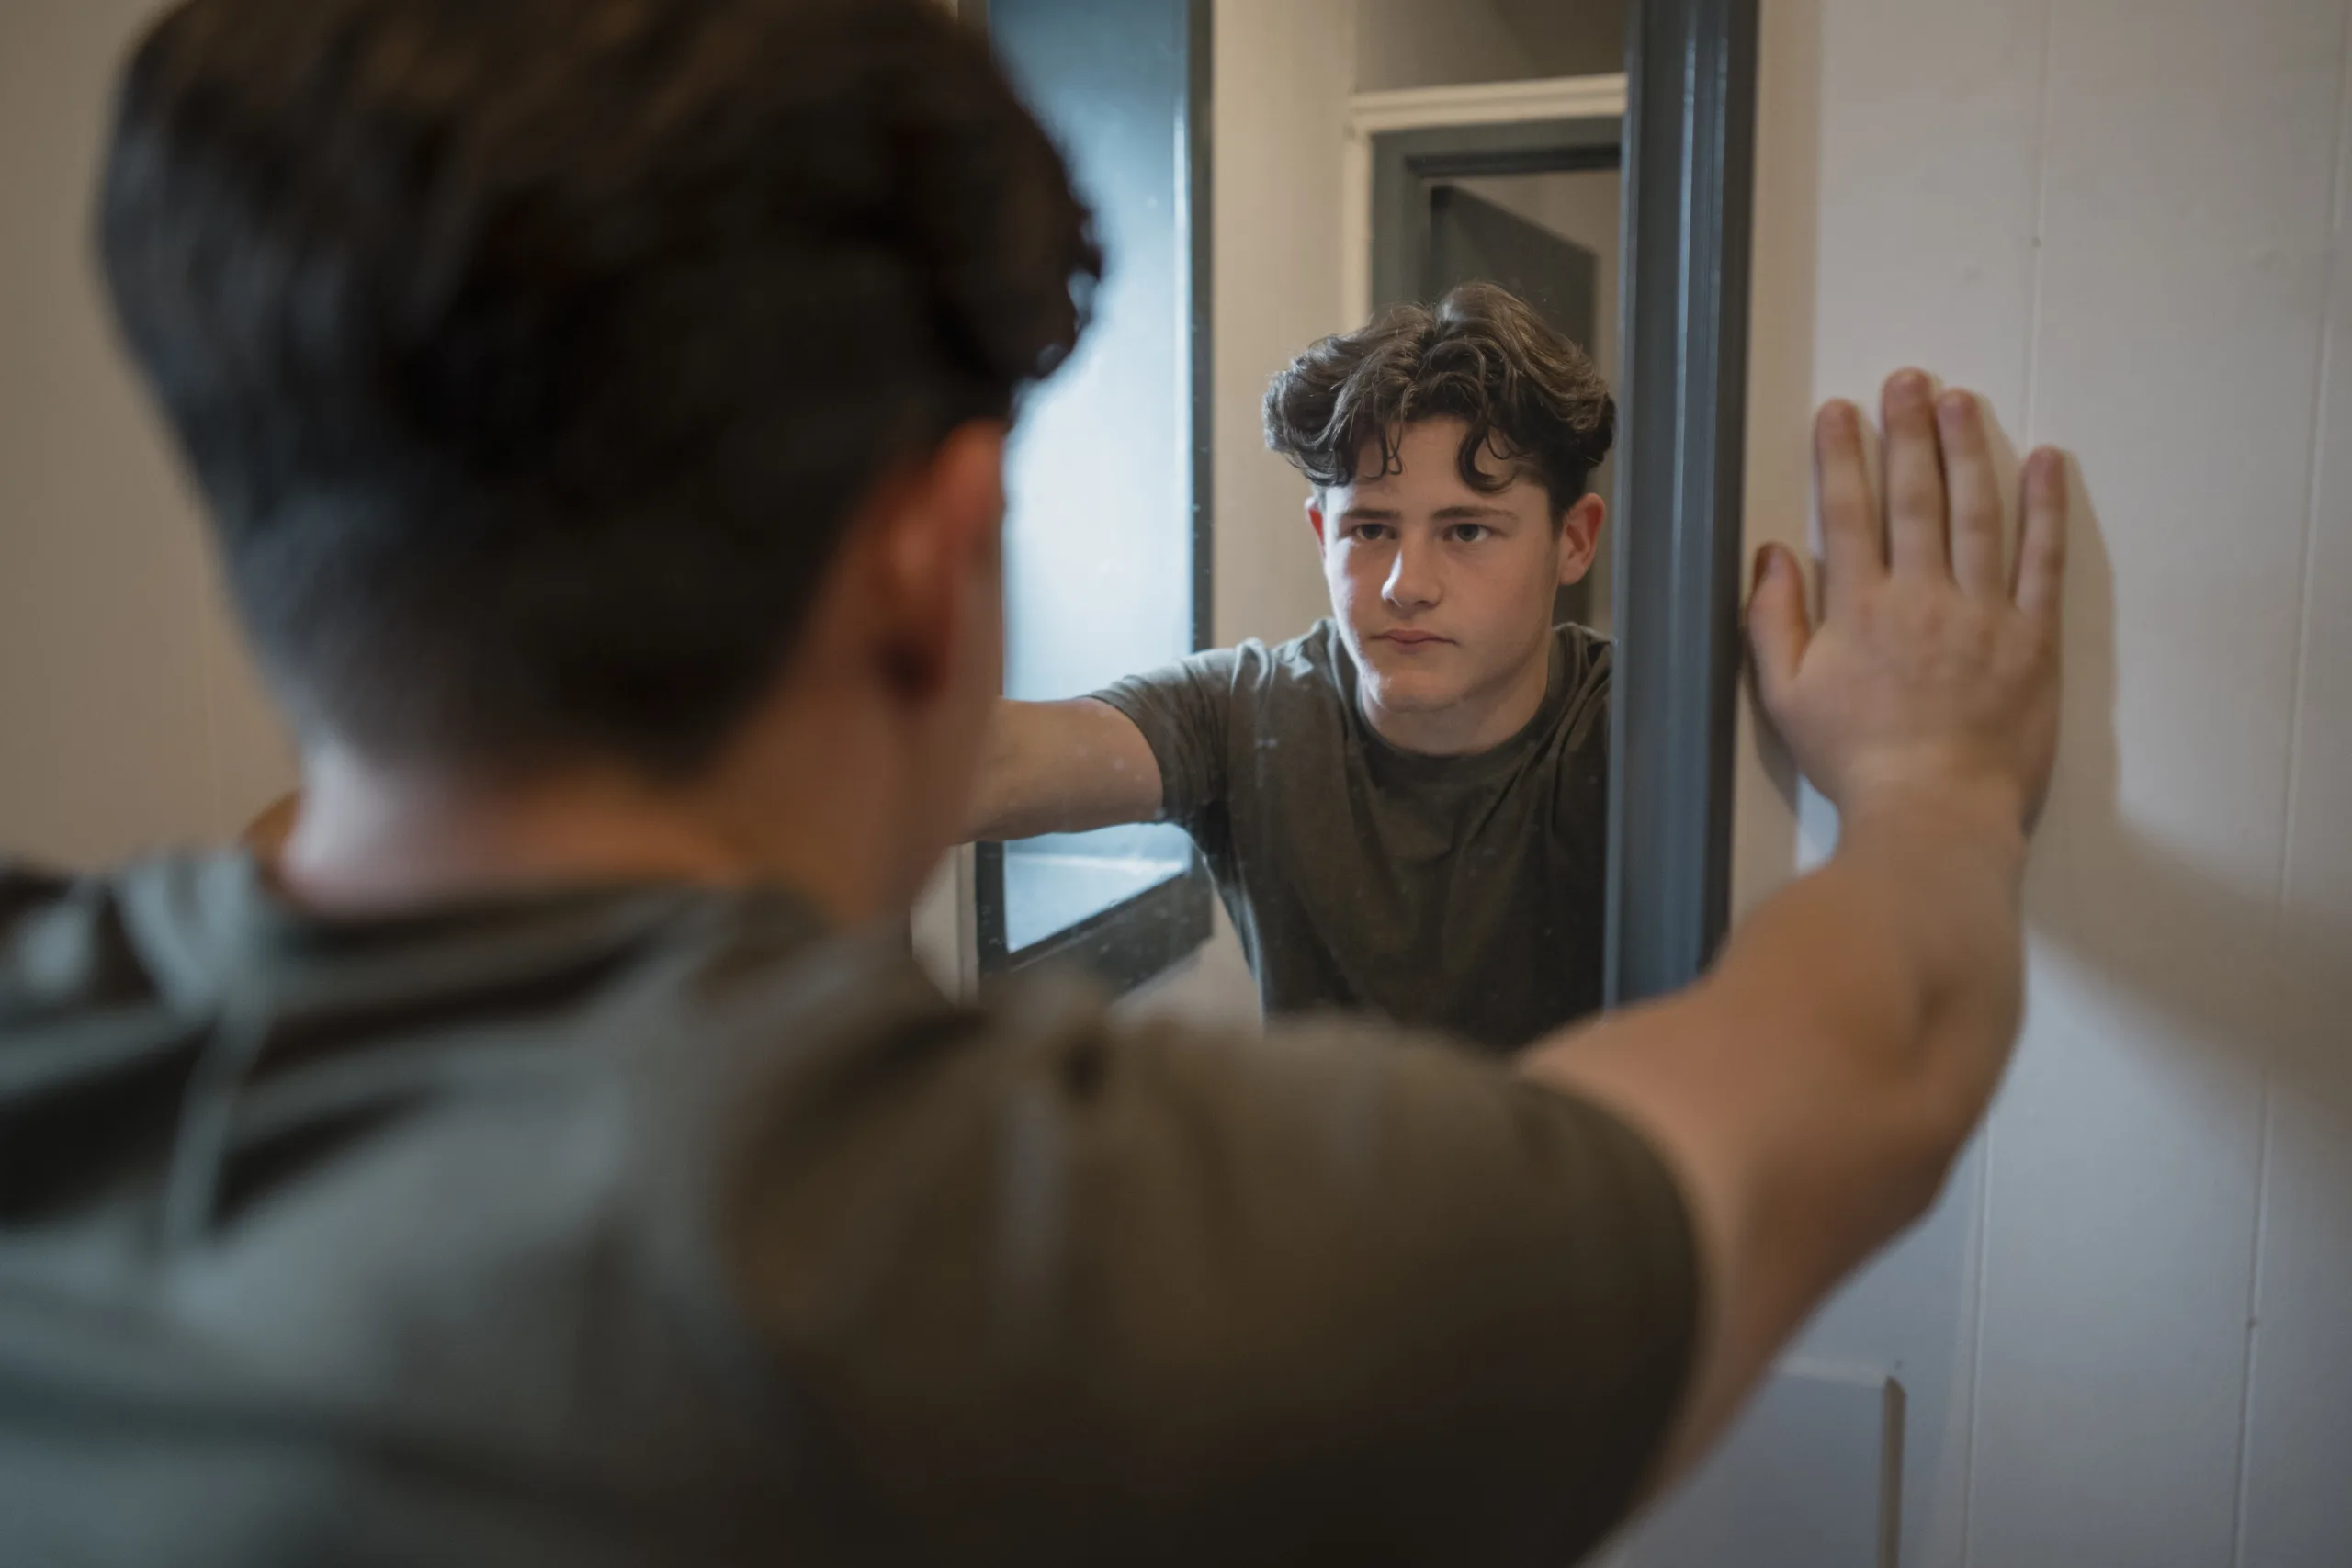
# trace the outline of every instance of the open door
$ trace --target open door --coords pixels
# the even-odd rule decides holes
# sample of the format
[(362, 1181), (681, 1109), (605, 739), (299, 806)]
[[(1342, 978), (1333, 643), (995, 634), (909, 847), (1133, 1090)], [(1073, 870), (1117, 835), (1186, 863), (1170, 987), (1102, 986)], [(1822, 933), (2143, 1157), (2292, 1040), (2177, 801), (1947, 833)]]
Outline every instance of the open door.
[(1433, 299), (1459, 283), (1481, 280), (1496, 282), (1528, 301), (1557, 330), (1588, 349), (1596, 342), (1600, 263), (1595, 253), (1454, 184), (1439, 184), (1431, 186), (1430, 242), (1426, 297)]

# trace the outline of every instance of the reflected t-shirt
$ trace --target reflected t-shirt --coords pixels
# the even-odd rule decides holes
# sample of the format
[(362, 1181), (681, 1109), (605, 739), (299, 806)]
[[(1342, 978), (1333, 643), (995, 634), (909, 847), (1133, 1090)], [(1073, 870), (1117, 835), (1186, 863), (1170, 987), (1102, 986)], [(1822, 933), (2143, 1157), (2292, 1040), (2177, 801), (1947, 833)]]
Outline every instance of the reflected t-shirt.
[(1598, 1106), (1527, 1084), (1488, 1057), (1361, 1023), (1238, 1036), (1114, 1019), (1097, 992), (1064, 979), (1023, 983), (983, 1008), (944, 1000), (892, 936), (831, 933), (792, 895), (650, 885), (517, 897), (379, 918), (323, 919), (288, 908), (244, 857), (164, 861), (81, 882), (0, 874), (0, 1554), (10, 1562), (186, 1568), (718, 1564), (1557, 1564), (1577, 1560), (1629, 1509), (1689, 1376), (1698, 1303), (1691, 1231), (1675, 1184), (1647, 1143)]
[(1513, 1048), (1600, 1007), (1602, 991), (1611, 649), (1607, 638), (1574, 624), (1555, 627), (1547, 696), (1534, 719), (1503, 745), (1476, 755), (1434, 758), (1401, 750), (1374, 732), (1358, 707), (1356, 669), (1330, 621), (1273, 649), (1254, 641), (1201, 654), (1095, 694), (1141, 728), (1162, 773), (1164, 818), (1186, 827), (1200, 848), (1237, 927), (1269, 1015), (1317, 1009), (1372, 1010), (1406, 1024), (1441, 1028), (1497, 1048)]

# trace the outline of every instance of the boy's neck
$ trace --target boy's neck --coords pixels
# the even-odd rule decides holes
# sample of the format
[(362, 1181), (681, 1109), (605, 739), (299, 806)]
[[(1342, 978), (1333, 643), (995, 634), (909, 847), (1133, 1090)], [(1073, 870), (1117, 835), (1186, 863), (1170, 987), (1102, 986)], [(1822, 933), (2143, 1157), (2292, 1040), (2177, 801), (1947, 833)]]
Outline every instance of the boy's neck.
[(530, 888), (627, 882), (671, 882), (710, 886), (785, 885), (812, 899), (835, 923), (860, 924), (881, 912), (875, 865), (881, 814), (859, 808), (855, 791), (774, 788), (756, 813), (739, 810), (723, 795), (655, 789), (624, 773), (582, 771), (525, 780), (501, 780), (379, 766), (331, 749), (308, 758), (300, 818), (271, 869), (283, 891), (305, 906), (332, 913), (372, 913)]

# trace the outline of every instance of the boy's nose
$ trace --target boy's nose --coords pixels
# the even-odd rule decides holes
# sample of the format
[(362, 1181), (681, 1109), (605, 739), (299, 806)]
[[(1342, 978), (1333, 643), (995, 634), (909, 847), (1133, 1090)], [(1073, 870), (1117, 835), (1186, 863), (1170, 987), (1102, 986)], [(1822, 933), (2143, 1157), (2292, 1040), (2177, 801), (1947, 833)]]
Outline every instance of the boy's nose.
[(1418, 547), (1408, 540), (1399, 545), (1383, 585), (1382, 594), (1385, 601), (1400, 611), (1425, 608), (1436, 603), (1440, 593), (1436, 564), (1429, 549)]

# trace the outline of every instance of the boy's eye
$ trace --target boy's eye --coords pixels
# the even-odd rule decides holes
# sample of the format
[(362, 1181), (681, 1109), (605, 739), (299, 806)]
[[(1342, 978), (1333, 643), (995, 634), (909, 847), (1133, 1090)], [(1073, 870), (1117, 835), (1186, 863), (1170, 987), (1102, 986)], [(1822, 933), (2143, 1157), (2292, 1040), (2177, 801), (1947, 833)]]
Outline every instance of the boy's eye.
[(1388, 525), (1374, 523), (1354, 525), (1350, 536), (1356, 540), (1369, 543), (1385, 541), (1390, 535)]
[(1487, 536), (1490, 530), (1490, 525), (1476, 523), (1462, 523), (1454, 525), (1450, 531), (1456, 542), (1474, 543)]

